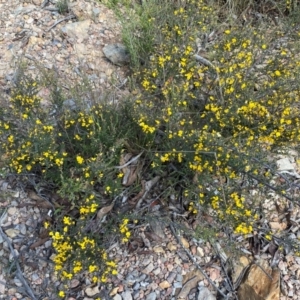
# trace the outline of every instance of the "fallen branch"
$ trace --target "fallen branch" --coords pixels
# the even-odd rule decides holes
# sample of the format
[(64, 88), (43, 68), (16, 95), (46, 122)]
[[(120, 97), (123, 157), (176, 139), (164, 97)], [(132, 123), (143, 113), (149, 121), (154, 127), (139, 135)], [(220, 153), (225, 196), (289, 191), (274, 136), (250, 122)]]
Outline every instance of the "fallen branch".
[(64, 21), (69, 20), (73, 18), (77, 18), (76, 17), (75, 15), (70, 15), (57, 21), (48, 29), (46, 31), (48, 32), (55, 27), (60, 23)]
[(143, 184), (143, 189), (144, 193), (138, 201), (136, 205), (136, 208), (139, 209), (143, 201), (146, 197), (148, 193), (155, 184), (159, 181), (160, 177), (161, 176), (157, 176), (155, 177), (151, 180), (148, 181)]
[(122, 169), (128, 166), (132, 163), (136, 161), (143, 153), (143, 150), (141, 153), (137, 155), (121, 166), (117, 166), (114, 168), (118, 169)]
[(214, 288), (224, 299), (228, 299), (228, 298), (216, 285), (209, 277), (200, 266), (196, 261), (192, 254), (191, 254), (189, 250), (184, 247), (180, 239), (176, 233), (174, 226), (171, 224), (170, 223), (170, 228), (172, 233), (175, 237), (177, 241), (184, 250), (189, 258), (200, 272), (201, 272), (206, 279)]

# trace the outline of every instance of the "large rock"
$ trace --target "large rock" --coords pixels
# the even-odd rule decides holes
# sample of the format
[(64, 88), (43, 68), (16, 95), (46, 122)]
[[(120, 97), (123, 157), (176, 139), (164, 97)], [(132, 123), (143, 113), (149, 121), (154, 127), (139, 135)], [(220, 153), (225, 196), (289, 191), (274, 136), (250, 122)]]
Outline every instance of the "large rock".
[(119, 43), (115, 43), (117, 44), (110, 44), (103, 47), (103, 52), (107, 59), (108, 59), (114, 64), (120, 66), (122, 66), (130, 62), (130, 58), (129, 54), (125, 46)]
[(85, 21), (76, 22), (67, 24), (61, 28), (61, 31), (69, 37), (72, 38), (77, 39), (81, 39), (83, 40), (88, 38), (89, 36), (89, 28), (91, 24), (91, 20), (83, 20)]

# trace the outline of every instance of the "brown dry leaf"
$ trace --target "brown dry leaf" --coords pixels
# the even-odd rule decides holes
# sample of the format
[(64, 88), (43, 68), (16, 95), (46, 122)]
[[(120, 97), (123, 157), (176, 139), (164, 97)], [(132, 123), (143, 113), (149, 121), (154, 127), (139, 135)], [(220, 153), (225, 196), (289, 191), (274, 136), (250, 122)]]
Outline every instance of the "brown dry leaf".
[(136, 181), (137, 177), (137, 170), (135, 166), (134, 168), (130, 168), (127, 172), (123, 178), (122, 184), (125, 186), (129, 186), (133, 184)]
[(36, 201), (45, 201), (43, 198), (36, 194), (37, 193), (32, 190), (28, 190), (27, 193), (28, 198), (29, 198)]
[(244, 278), (244, 276), (250, 265), (250, 260), (245, 256), (241, 256), (239, 260), (239, 262), (233, 262), (233, 271), (232, 278), (235, 289), (238, 287), (243, 280)]
[(189, 247), (189, 242), (183, 237), (181, 237), (181, 242), (186, 249), (190, 248)]
[(150, 240), (158, 242), (162, 242), (162, 238), (156, 234), (152, 232), (149, 232), (145, 231), (145, 236)]
[(105, 215), (109, 213), (112, 209), (114, 205), (114, 202), (112, 202), (112, 204), (108, 206), (106, 206), (102, 208), (98, 211), (96, 219), (97, 218), (98, 220), (102, 220)]
[(197, 286), (198, 282), (204, 279), (204, 277), (202, 273), (197, 269), (196, 269), (192, 271), (188, 273), (187, 273), (184, 279), (184, 285), (178, 295), (177, 299), (186, 299), (191, 289), (195, 288)]
[(256, 264), (251, 266), (248, 276), (244, 283), (240, 287), (238, 291), (238, 295), (239, 299), (254, 300), (267, 300), (265, 299), (272, 300), (279, 300), (280, 293), (279, 284), (279, 275), (280, 275), (278, 270), (275, 271), (271, 269), (267, 262), (260, 260), (260, 266), (256, 265)]
[(73, 279), (70, 284), (71, 289), (72, 288), (76, 288), (78, 285), (79, 287), (80, 281), (77, 279)]
[(279, 230), (282, 231), (286, 229), (287, 227), (287, 223), (283, 222), (282, 223), (276, 222), (269, 222), (269, 224), (271, 228), (271, 229), (275, 230)]
[(92, 286), (87, 287), (85, 290), (86, 295), (90, 297), (92, 297), (99, 293), (100, 293), (99, 287), (98, 286), (94, 286), (90, 285)]
[(120, 158), (120, 164), (121, 166), (126, 165), (126, 167), (121, 168), (122, 171), (124, 175), (122, 180), (122, 184), (125, 186), (129, 186), (133, 184), (137, 178), (137, 174), (138, 158), (128, 165), (127, 165), (126, 164), (132, 159), (134, 159), (134, 155), (131, 153), (123, 153)]
[(211, 280), (214, 281), (216, 281), (219, 277), (220, 279), (220, 270), (213, 268), (209, 268), (209, 275)]
[(273, 269), (272, 272), (272, 282), (270, 287), (269, 294), (266, 298), (265, 300), (279, 300), (280, 298), (280, 273), (279, 269)]
[(244, 283), (240, 286), (240, 287), (238, 291), (238, 299), (249, 300), (265, 300), (264, 298), (256, 294), (252, 287)]
[(275, 254), (278, 248), (278, 247), (274, 241), (273, 239), (272, 239), (269, 244), (268, 250), (270, 254), (274, 257)]
[(37, 242), (33, 243), (30, 247), (30, 249), (34, 249), (42, 245), (47, 241), (51, 238), (50, 237), (46, 237), (46, 238), (39, 239)]
[(153, 247), (153, 251), (156, 253), (165, 253), (165, 251), (162, 247), (158, 246), (154, 246), (156, 247)]

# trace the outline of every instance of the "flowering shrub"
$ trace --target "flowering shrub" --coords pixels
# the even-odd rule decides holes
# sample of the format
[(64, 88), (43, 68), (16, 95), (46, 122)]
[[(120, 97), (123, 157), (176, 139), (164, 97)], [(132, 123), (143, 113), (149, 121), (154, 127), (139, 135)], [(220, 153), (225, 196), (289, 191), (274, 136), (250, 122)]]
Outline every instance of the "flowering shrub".
[[(52, 95), (52, 106), (49, 110), (41, 105), (41, 99), (37, 95), (40, 82), (25, 76), (20, 80), (11, 95), (9, 105), (1, 111), (0, 128), (2, 157), (6, 159), (10, 171), (16, 174), (33, 175), (39, 180), (52, 185), (62, 198), (66, 198), (68, 205), (56, 207), (54, 224), (48, 221), (43, 224), (49, 231), (56, 254), (54, 258), (56, 272), (66, 281), (78, 276), (83, 271), (89, 273), (93, 282), (105, 283), (109, 275), (118, 273), (116, 263), (109, 259), (105, 249), (107, 236), (118, 233), (120, 239), (124, 244), (131, 239), (130, 221), (134, 217), (106, 210), (113, 217), (103, 223), (102, 216), (98, 220), (99, 213), (121, 195), (125, 188), (122, 184), (123, 174), (118, 166), (123, 152), (139, 153), (143, 152), (141, 158), (146, 162), (140, 176), (147, 178), (160, 174), (167, 174), (165, 190), (172, 188), (183, 199), (182, 203), (187, 214), (195, 218), (201, 214), (210, 214), (218, 222), (236, 234), (246, 235), (259, 228), (260, 208), (260, 197), (251, 191), (256, 190), (267, 197), (267, 190), (271, 188), (279, 195), (291, 199), (283, 188), (270, 185), (276, 171), (272, 155), (292, 147), (298, 150), (300, 137), (299, 100), (299, 74), (300, 59), (296, 49), (300, 31), (295, 27), (273, 29), (268, 23), (246, 28), (238, 25), (219, 28), (217, 11), (205, 1), (186, 0), (182, 5), (169, 1), (152, 1), (145, 2), (142, 10), (136, 6), (141, 23), (135, 20), (139, 34), (125, 27), (125, 40), (133, 58), (131, 66), (133, 73), (131, 79), (132, 97), (115, 106), (104, 102), (94, 103), (89, 107), (83, 103), (74, 109), (64, 109), (66, 96), (58, 93), (59, 89), (54, 85)], [(134, 184), (128, 194), (134, 197), (136, 193)], [(61, 290), (58, 294), (63, 298), (67, 291)], [(212, 33), (218, 30), (219, 36), (214, 37)], [(265, 238), (269, 240), (270, 234), (266, 233)], [(132, 46), (132, 40), (139, 42)]]
[[(150, 54), (150, 59), (145, 67), (137, 71), (141, 92), (136, 101), (135, 110), (140, 117), (137, 122), (143, 131), (154, 138), (158, 127), (163, 136), (153, 153), (153, 168), (162, 168), (170, 163), (176, 164), (178, 171), (193, 179), (193, 185), (188, 187), (194, 193), (193, 198), (198, 206), (209, 205), (214, 213), (223, 221), (228, 220), (232, 225), (235, 233), (250, 234), (258, 217), (256, 212), (258, 203), (249, 194), (248, 189), (244, 189), (235, 183), (247, 182), (251, 185), (255, 182), (266, 183), (273, 175), (265, 170), (270, 152), (290, 146), (297, 146), (300, 136), (297, 80), (299, 72), (299, 60), (292, 35), (299, 36), (299, 31), (289, 29), (289, 33), (278, 30), (266, 36), (267, 27), (244, 29), (242, 32), (238, 26), (223, 30), (222, 40), (208, 45), (207, 59), (198, 54), (199, 46), (196, 41), (201, 37), (211, 33), (214, 18), (213, 7), (206, 6), (204, 1), (186, 1), (185, 7), (173, 8), (172, 14), (158, 30), (160, 33), (159, 40)], [(291, 45), (275, 44), (282, 35), (291, 41)], [(187, 210), (194, 211), (190, 204)]]
[[(19, 83), (11, 95), (9, 104), (1, 113), (0, 127), (1, 137), (1, 148), (11, 172), (21, 175), (29, 176), (35, 176), (35, 183), (51, 184), (62, 198), (68, 199), (68, 204), (64, 207), (57, 204), (55, 213), (55, 223), (46, 220), (44, 227), (48, 230), (56, 253), (53, 259), (55, 266), (55, 270), (62, 280), (69, 280), (84, 272), (88, 272), (93, 283), (106, 283), (108, 276), (117, 274), (116, 263), (109, 259), (104, 246), (109, 238), (109, 232), (116, 234), (116, 229), (110, 229), (116, 222), (120, 223), (119, 235), (125, 243), (130, 236), (130, 231), (127, 225), (128, 219), (120, 220), (112, 218), (102, 226), (101, 220), (95, 220), (98, 211), (108, 203), (120, 195), (123, 189), (121, 182), (123, 174), (119, 169), (115, 168), (119, 163), (121, 152), (130, 147), (130, 143), (138, 143), (142, 147), (143, 134), (136, 129), (132, 136), (131, 128), (136, 126), (125, 102), (123, 107), (117, 108), (111, 105), (104, 104), (96, 104), (87, 110), (78, 109), (73, 111), (62, 108), (55, 115), (51, 115), (51, 111), (54, 106), (59, 107), (58, 101), (64, 101), (62, 95), (53, 94), (52, 104), (56, 104), (48, 110), (41, 106), (41, 99), (37, 95), (39, 82), (24, 75), (24, 79)], [(63, 297), (66, 293), (62, 289), (59, 294)], [(108, 234), (108, 236), (99, 234), (99, 232)], [(126, 125), (122, 122), (126, 118)]]

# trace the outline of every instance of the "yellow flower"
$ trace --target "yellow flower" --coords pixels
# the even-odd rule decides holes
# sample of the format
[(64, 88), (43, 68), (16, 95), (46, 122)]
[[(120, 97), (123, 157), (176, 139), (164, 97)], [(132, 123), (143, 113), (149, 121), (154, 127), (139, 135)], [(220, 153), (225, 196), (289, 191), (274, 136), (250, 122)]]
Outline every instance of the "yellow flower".
[(97, 266), (95, 265), (90, 265), (89, 268), (89, 272), (91, 273), (95, 271), (96, 269), (97, 271)]
[(72, 225), (74, 223), (71, 219), (70, 217), (66, 216), (64, 216), (63, 221), (64, 224), (67, 225)]
[(278, 70), (277, 69), (274, 73), (275, 75), (279, 77), (281, 74), (282, 73)]
[(48, 229), (50, 224), (48, 223), (50, 222), (45, 221), (44, 224), (44, 228), (47, 229)]
[(14, 137), (15, 136), (11, 135), (7, 138), (10, 143), (13, 143), (14, 141)]
[(81, 156), (77, 155), (76, 158), (78, 164), (82, 164), (84, 161), (84, 160)]
[(112, 272), (112, 275), (117, 275), (118, 273), (118, 271), (116, 270), (112, 270), (111, 274)]
[(60, 295), (58, 296), (62, 298), (65, 297), (65, 292), (64, 291), (60, 291), (58, 295)]

